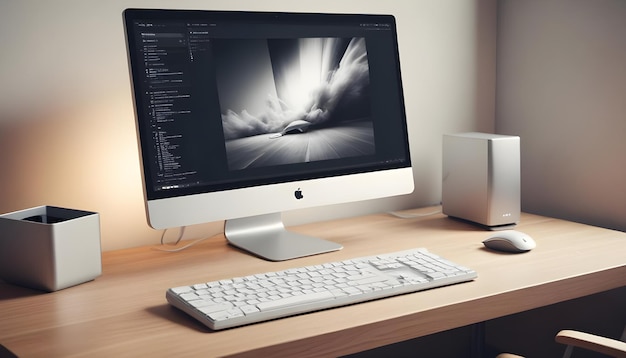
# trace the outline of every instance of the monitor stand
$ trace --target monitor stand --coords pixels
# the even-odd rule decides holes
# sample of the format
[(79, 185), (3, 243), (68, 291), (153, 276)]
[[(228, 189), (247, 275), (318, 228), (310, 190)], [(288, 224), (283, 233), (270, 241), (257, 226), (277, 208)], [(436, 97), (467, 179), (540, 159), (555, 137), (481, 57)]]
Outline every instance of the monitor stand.
[(273, 213), (264, 215), (226, 220), (224, 230), (225, 236), (230, 244), (270, 261), (281, 261), (339, 250), (343, 246), (333, 242), (288, 231), (283, 224), (280, 213)]

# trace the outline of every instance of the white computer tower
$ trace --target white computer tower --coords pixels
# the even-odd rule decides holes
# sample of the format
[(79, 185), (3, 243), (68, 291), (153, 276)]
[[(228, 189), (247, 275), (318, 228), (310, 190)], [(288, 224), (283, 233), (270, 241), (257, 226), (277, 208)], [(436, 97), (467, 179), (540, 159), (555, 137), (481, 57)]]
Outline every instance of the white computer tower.
[(469, 221), (494, 230), (513, 227), (519, 222), (521, 207), (520, 180), (520, 138), (515, 136), (470, 132), (472, 133), (448, 134), (443, 136), (442, 204), (443, 213), (451, 217)]

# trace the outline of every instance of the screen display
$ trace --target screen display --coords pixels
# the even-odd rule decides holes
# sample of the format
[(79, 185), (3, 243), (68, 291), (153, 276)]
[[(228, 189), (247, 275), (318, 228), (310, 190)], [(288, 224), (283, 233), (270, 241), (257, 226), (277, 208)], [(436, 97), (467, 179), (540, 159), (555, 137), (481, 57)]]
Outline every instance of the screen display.
[(394, 18), (386, 15), (305, 14), (130, 9), (125, 11), (126, 28), (146, 191), (149, 200), (293, 181), (405, 167), (410, 165)]

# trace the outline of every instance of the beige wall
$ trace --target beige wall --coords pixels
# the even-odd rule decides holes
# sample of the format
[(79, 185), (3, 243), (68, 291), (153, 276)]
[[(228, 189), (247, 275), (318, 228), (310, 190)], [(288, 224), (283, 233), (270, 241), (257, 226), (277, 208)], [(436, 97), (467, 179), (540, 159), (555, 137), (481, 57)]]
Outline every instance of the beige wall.
[(522, 175), (522, 209), (528, 211), (626, 231), (626, 2), (621, 0), (502, 0), (498, 2), (497, 81), (497, 99), (496, 124), (498, 133), (521, 135)]
[[(131, 96), (121, 12), (126, 7), (170, 7), (211, 9), (386, 13), (395, 15), (399, 25), (399, 39), (416, 187), (414, 194), (397, 198), (286, 213), (285, 222), (292, 224), (343, 216), (436, 204), (441, 199), (441, 137), (442, 133), (475, 130), (494, 131), (496, 1), (366, 0), (328, 0), (306, 1), (281, 0), (179, 1), (64, 0), (48, 1), (24, 0), (0, 0), (0, 214), (39, 205), (54, 205), (101, 212), (102, 245), (104, 250), (158, 243), (161, 233), (148, 228), (145, 219)], [(188, 228), (185, 238), (203, 237), (222, 231), (221, 222)]]

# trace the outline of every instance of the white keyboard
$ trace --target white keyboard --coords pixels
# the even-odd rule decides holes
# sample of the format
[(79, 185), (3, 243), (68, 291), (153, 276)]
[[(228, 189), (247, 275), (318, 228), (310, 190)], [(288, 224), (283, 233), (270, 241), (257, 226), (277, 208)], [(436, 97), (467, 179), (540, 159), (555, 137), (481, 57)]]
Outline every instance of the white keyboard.
[(170, 304), (187, 313), (213, 330), (218, 330), (298, 314), (443, 286), (475, 279), (478, 273), (468, 268), (458, 265), (433, 254), (422, 248), (311, 266), (300, 267), (279, 271), (221, 280), (167, 289), (166, 298)]

